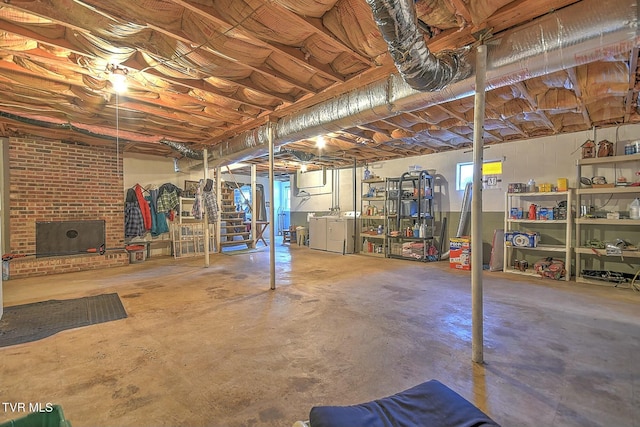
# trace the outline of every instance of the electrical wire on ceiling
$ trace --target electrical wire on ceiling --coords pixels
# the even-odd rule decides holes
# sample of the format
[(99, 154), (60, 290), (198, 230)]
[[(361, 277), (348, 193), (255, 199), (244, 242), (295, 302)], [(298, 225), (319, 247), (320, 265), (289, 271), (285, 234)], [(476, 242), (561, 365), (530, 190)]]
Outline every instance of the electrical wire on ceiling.
[(116, 154), (117, 172), (117, 176), (120, 177), (120, 166), (119, 143), (119, 95), (116, 91), (115, 95), (116, 113)]

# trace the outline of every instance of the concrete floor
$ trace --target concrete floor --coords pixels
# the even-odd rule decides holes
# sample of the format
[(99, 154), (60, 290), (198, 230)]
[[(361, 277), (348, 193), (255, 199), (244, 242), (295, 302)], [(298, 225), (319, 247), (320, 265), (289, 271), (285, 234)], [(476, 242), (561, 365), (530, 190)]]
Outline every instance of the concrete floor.
[[(268, 251), (233, 256), (213, 254), (210, 268), (202, 268), (202, 258), (177, 260), (167, 257), (152, 258), (142, 263), (114, 269), (8, 281), (4, 285), (5, 306), (56, 298), (70, 298), (117, 291), (129, 315), (127, 319), (65, 331), (37, 342), (0, 349), (0, 401), (5, 402), (51, 402), (60, 404), (73, 426), (267, 426), (290, 427), (297, 420), (306, 420), (311, 406), (325, 404), (354, 404), (389, 395), (430, 379), (438, 379), (475, 404), (503, 426), (640, 426), (640, 294), (629, 290), (528, 278), (496, 272), (484, 274), (485, 365), (471, 363), (470, 274), (449, 269), (446, 262), (428, 264), (355, 255), (341, 255), (277, 244), (277, 290), (269, 291)], [(25, 415), (0, 409), (0, 422)]]

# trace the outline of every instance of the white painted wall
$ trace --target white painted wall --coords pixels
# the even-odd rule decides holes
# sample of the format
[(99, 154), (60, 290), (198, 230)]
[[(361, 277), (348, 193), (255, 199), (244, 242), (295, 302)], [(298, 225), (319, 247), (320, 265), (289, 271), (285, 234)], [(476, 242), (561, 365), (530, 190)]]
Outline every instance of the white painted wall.
[(194, 170), (191, 170), (186, 163), (180, 162), (181, 172), (175, 172), (174, 163), (173, 159), (156, 156), (127, 153), (124, 154), (123, 158), (124, 186), (125, 191), (137, 184), (144, 186), (151, 184), (161, 185), (166, 183), (170, 183), (184, 189), (184, 181), (189, 180), (196, 181), (204, 177), (204, 172), (202, 168)]
[[(568, 178), (570, 188), (576, 188), (577, 184), (576, 160), (582, 157), (581, 145), (588, 139), (594, 139), (598, 142), (604, 139), (616, 143), (616, 155), (624, 154), (625, 141), (640, 139), (640, 125), (628, 125), (596, 130), (595, 139), (593, 130), (487, 146), (484, 152), (484, 160), (504, 160), (502, 183), (500, 190), (484, 190), (483, 195), (483, 210), (487, 212), (502, 212), (504, 208), (504, 194), (507, 190), (508, 183), (520, 182), (525, 183), (532, 178), (539, 184), (544, 183), (556, 184), (558, 178)], [(446, 152), (370, 164), (370, 171), (380, 177), (397, 177), (406, 171), (410, 165), (419, 165), (426, 169), (435, 169), (436, 189), (441, 195), (435, 210), (445, 212), (461, 210), (463, 192), (455, 189), (456, 169), (457, 163), (473, 161), (472, 151), (457, 150)], [(627, 164), (614, 169), (609, 165), (603, 166), (599, 169), (583, 168), (583, 175), (590, 178), (596, 175), (604, 175), (610, 183), (620, 176), (625, 176), (631, 183), (640, 179), (635, 173), (640, 169), (639, 165)], [(353, 210), (353, 169), (341, 169), (335, 186), (339, 189), (339, 205), (343, 211)], [(292, 211), (323, 212), (329, 209), (331, 197), (314, 194), (307, 200), (297, 204), (293, 202)], [(357, 168), (357, 190), (359, 199), (360, 181), (364, 172), (363, 168)], [(626, 202), (620, 209), (626, 209)]]
[[(123, 158), (124, 186), (125, 195), (127, 190), (137, 184), (144, 186), (151, 184), (160, 185), (167, 183), (173, 184), (180, 188), (184, 188), (184, 180), (197, 181), (204, 178), (204, 171), (201, 166), (203, 162), (195, 160), (190, 161), (186, 159), (179, 161), (180, 172), (175, 171), (173, 158), (167, 158), (156, 156), (127, 153), (125, 153)], [(251, 176), (235, 175), (232, 176), (223, 172), (222, 177), (225, 181), (233, 182), (233, 178), (240, 183), (251, 183)], [(269, 200), (269, 187), (267, 178), (258, 178), (258, 183), (263, 184), (265, 189), (265, 194), (266, 200)], [(215, 172), (214, 170), (209, 170), (209, 176), (213, 177)]]

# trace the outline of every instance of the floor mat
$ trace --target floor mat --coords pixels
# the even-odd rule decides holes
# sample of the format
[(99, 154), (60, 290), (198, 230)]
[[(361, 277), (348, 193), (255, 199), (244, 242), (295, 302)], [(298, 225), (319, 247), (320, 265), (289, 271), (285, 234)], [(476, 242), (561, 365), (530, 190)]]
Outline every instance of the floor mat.
[(47, 337), (64, 330), (126, 318), (127, 314), (117, 293), (113, 293), (67, 300), (51, 300), (9, 307), (4, 307), (4, 313), (0, 322), (0, 347), (4, 347), (34, 341)]

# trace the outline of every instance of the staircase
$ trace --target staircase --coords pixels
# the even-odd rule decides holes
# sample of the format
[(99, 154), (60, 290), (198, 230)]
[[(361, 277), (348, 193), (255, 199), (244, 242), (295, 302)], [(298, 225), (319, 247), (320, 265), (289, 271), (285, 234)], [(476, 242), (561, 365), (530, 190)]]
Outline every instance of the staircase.
[(223, 184), (221, 191), (220, 222), (221, 237), (220, 242), (221, 247), (238, 245), (242, 244), (246, 244), (248, 248), (253, 247), (253, 239), (250, 238), (250, 233), (244, 223), (245, 219), (245, 213), (241, 211), (236, 211), (236, 206), (234, 200), (234, 190)]

